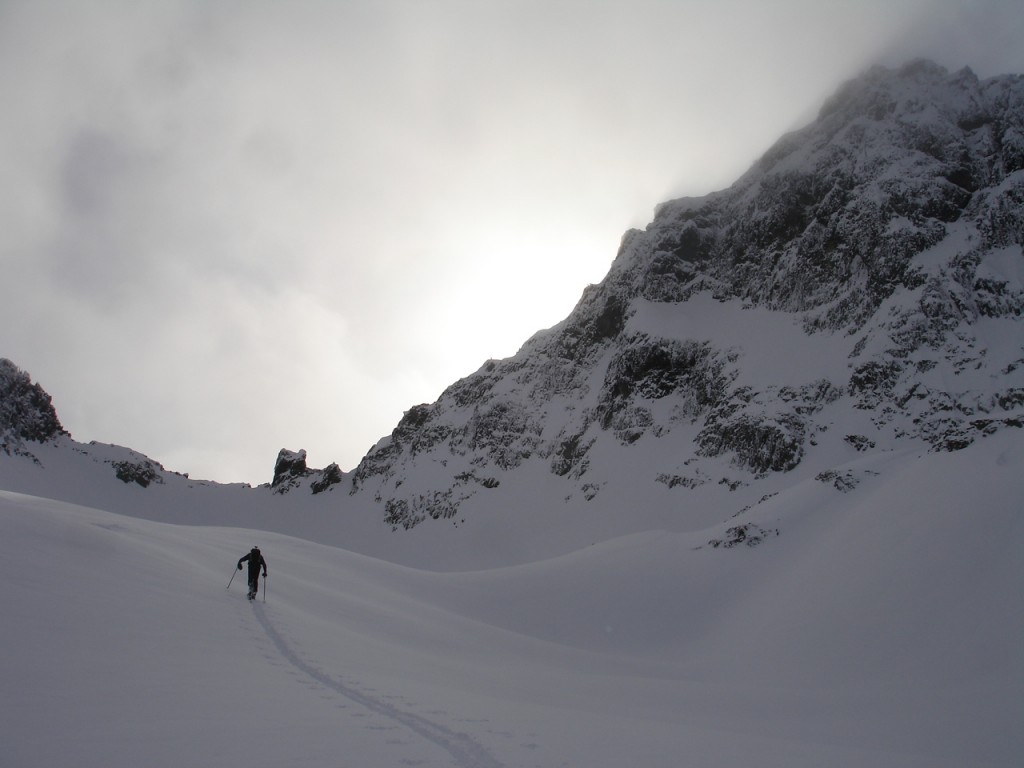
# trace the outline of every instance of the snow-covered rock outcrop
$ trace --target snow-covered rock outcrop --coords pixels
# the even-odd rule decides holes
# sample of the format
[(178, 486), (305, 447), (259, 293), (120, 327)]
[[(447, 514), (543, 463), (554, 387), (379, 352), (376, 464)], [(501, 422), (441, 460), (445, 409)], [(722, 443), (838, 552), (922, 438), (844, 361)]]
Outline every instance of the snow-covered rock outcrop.
[(144, 488), (154, 484), (163, 484), (166, 476), (177, 475), (167, 471), (161, 464), (140, 453), (124, 447), (93, 442), (87, 445), (75, 442), (61, 424), (49, 394), (25, 372), (8, 359), (0, 359), (0, 451), (9, 456), (27, 459), (41, 467), (42, 463), (38, 457), (47, 448), (75, 454), (92, 464), (103, 466), (110, 476), (127, 484), (135, 484)]
[(13, 454), (31, 456), (25, 442), (40, 443), (51, 440), (66, 433), (59, 420), (50, 396), (39, 384), (31, 381), (30, 376), (8, 359), (0, 358), (0, 450), (9, 455)]
[(307, 484), (313, 495), (328, 490), (343, 480), (343, 474), (337, 464), (333, 463), (321, 470), (308, 468), (306, 462), (307, 453), (304, 449), (297, 451), (281, 449), (276, 460), (273, 479), (270, 486), (276, 494), (283, 494)]

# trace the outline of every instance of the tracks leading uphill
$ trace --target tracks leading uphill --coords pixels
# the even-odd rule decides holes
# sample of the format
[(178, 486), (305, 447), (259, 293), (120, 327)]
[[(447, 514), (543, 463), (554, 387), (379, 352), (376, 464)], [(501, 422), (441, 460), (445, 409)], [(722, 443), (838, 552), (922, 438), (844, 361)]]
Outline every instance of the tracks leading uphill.
[(467, 734), (455, 731), (435, 721), (396, 706), (349, 685), (300, 657), (270, 620), (263, 605), (258, 602), (252, 602), (253, 613), (259, 625), (284, 660), (299, 672), (313, 681), (352, 702), (409, 730), (448, 753), (457, 767), (464, 768), (504, 768), (503, 764), (494, 758), (486, 747)]

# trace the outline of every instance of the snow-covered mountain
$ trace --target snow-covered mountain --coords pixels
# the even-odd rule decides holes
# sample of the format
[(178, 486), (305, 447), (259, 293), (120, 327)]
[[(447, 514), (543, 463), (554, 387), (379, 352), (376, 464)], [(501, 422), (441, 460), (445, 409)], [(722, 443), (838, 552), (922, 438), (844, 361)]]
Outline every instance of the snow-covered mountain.
[[(1024, 300), (1024, 78), (1014, 75), (981, 82), (968, 69), (954, 74), (922, 60), (896, 71), (875, 69), (841, 88), (811, 125), (780, 140), (746, 175), (724, 192), (663, 203), (645, 231), (629, 231), (605, 281), (589, 288), (566, 321), (533, 337), (510, 359), (492, 362), (447, 389), (436, 403), (411, 408), (391, 436), (374, 448), (353, 473), (353, 493), (376, 500), (389, 523), (407, 529), (429, 519), (476, 515), (495, 488), (512, 485), (527, 498), (538, 473), (561, 479), (547, 485), (558, 499), (626, 497), (645, 485), (667, 488), (663, 503), (682, 510), (693, 488), (719, 488), (717, 507), (739, 487), (777, 488), (770, 476), (804, 467), (847, 490), (857, 479), (839, 467), (855, 457), (914, 444), (953, 451), (999, 429), (1024, 426), (1024, 336), (1020, 323)], [(756, 489), (736, 510), (765, 495)]]
[[(977, 78), (918, 61), (898, 71), (875, 69), (843, 87), (811, 125), (784, 138), (729, 190), (663, 204), (646, 230), (629, 232), (604, 282), (587, 288), (571, 316), (448, 388), (435, 403), (415, 406), (353, 471), (308, 468), (304, 451), (281, 450), (270, 483), (255, 488), (192, 479), (126, 447), (77, 441), (63, 429), (49, 395), (12, 361), (0, 360), (0, 684), (0, 743), (11, 766), (415, 765), (478, 768), (553, 766), (1018, 766), (1024, 757), (1024, 612), (1021, 607), (1024, 483), (1024, 77)], [(269, 559), (271, 598), (254, 604), (224, 588), (240, 555), (256, 542)]]
[[(868, 472), (857, 467), (899, 451), (955, 451), (996, 432), (1024, 426), (1024, 77), (1003, 76), (981, 81), (968, 70), (953, 73), (919, 60), (897, 70), (874, 68), (841, 88), (810, 125), (781, 139), (734, 186), (710, 195), (664, 202), (645, 231), (628, 231), (606, 279), (587, 290), (565, 321), (532, 337), (513, 358), (491, 361), (447, 389), (435, 403), (414, 406), (351, 472), (308, 469), (303, 451), (281, 450), (270, 486), (251, 489), (247, 501), (226, 506), (263, 510), (260, 523), (288, 533), (316, 516), (318, 537), (349, 542), (356, 532), (379, 526), (399, 533), (371, 547), (373, 554), (454, 567), (485, 567), (494, 552), (480, 542), (501, 540), (499, 563), (559, 554), (613, 536), (657, 528), (686, 531), (709, 528), (709, 539), (760, 541), (751, 531), (776, 529), (756, 511), (766, 501), (808, 479), (853, 494)], [(200, 490), (189, 518), (223, 519), (223, 487), (191, 481), (128, 449), (73, 442), (46, 407), (30, 421), (12, 419), (26, 407), (3, 405), (6, 488), (56, 487), (50, 472), (28, 480), (18, 468), (31, 456), (42, 465), (67, 464), (42, 444), (63, 444), (95, 470), (153, 490), (146, 509), (161, 510), (159, 485), (185, 483)], [(2, 402), (17, 402), (30, 383), (8, 373)], [(727, 533), (710, 528), (739, 514)], [(405, 531), (417, 542), (396, 543)]]

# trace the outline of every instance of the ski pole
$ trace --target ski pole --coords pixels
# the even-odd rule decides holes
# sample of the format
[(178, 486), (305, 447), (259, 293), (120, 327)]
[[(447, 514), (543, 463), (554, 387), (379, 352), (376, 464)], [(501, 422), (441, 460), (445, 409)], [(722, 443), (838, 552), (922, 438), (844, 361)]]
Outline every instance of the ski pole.
[(263, 583), (263, 600), (264, 604), (266, 602), (267, 582), (267, 578), (266, 574), (264, 574)]
[(237, 572), (237, 570), (238, 569), (234, 570), (227, 586), (226, 589), (229, 589)]

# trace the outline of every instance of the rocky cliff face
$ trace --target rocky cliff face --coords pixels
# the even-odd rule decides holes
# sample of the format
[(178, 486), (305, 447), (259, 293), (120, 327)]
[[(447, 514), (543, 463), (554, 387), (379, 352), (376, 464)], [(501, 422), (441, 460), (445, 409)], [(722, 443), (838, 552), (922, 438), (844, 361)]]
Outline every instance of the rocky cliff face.
[(0, 450), (9, 455), (31, 455), (26, 443), (47, 441), (66, 433), (58, 418), (50, 397), (38, 383), (33, 383), (28, 375), (9, 360), (0, 358)]
[(275, 463), (274, 476), (270, 486), (275, 494), (283, 494), (307, 484), (314, 495), (329, 490), (343, 480), (343, 474), (336, 462), (321, 470), (313, 469), (306, 466), (306, 450), (292, 451), (282, 448)]
[[(1024, 77), (1006, 76), (980, 82), (968, 69), (952, 74), (929, 62), (915, 62), (897, 71), (876, 68), (841, 88), (811, 125), (780, 140), (733, 187), (707, 196), (665, 202), (645, 230), (627, 232), (606, 280), (586, 290), (570, 317), (531, 338), (514, 358), (488, 362), (476, 373), (450, 386), (435, 403), (411, 407), (394, 431), (368, 454), (352, 474), (351, 492), (378, 506), (391, 526), (408, 529), (430, 518), (455, 518), (466, 501), (507, 483), (548, 474), (563, 483), (565, 497), (595, 498), (616, 480), (609, 468), (636, 467), (636, 456), (658, 456), (629, 480), (689, 488), (713, 482), (736, 488), (813, 461), (823, 482), (840, 482), (828, 463), (851, 453), (891, 449), (902, 441), (922, 441), (936, 450), (956, 450), (995, 430), (1024, 426), (1024, 338), (1020, 323), (1024, 300)], [(795, 327), (775, 349), (758, 348), (757, 327), (782, 322)], [(767, 356), (791, 361), (780, 373), (762, 362)], [(746, 342), (734, 329), (753, 328)]]

